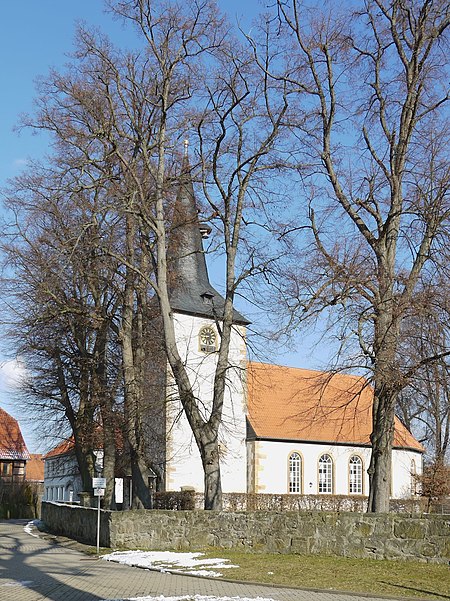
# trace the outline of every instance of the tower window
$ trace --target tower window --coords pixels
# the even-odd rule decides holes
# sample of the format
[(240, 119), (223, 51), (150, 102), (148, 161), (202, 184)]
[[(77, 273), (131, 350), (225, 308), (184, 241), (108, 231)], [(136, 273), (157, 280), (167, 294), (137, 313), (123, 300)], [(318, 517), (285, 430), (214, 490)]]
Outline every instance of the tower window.
[(199, 348), (201, 352), (207, 353), (211, 353), (216, 351), (216, 346), (217, 338), (215, 330), (211, 326), (206, 326), (201, 328), (199, 332)]
[(417, 494), (417, 476), (416, 463), (414, 459), (412, 459), (411, 462), (410, 472), (411, 480), (411, 495), (413, 496)]
[(213, 305), (213, 299), (214, 295), (210, 293), (206, 292), (200, 295), (204, 304), (209, 305)]

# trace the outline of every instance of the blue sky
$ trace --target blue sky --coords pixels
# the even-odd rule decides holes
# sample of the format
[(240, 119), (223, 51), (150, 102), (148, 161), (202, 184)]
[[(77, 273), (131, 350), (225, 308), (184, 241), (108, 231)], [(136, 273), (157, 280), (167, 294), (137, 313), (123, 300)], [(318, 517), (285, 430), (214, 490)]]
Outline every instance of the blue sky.
[(5, 2), (2, 6), (2, 16), (0, 26), (0, 47), (2, 88), (0, 94), (0, 185), (3, 185), (6, 179), (19, 173), (28, 157), (42, 155), (45, 151), (45, 142), (42, 136), (33, 136), (26, 131), (19, 135), (11, 130), (17, 123), (19, 114), (32, 111), (36, 77), (46, 74), (51, 66), (59, 67), (63, 65), (66, 59), (65, 53), (69, 52), (73, 46), (75, 20), (84, 19), (95, 24), (100, 24), (105, 17), (102, 13), (102, 0), (82, 0), (62, 2), (55, 0), (23, 0), (19, 2)]
[[(0, 80), (2, 84), (0, 91), (0, 189), (4, 187), (8, 179), (17, 175), (25, 168), (29, 158), (41, 158), (47, 151), (48, 139), (44, 134), (34, 135), (29, 131), (14, 132), (14, 126), (18, 125), (20, 113), (32, 113), (36, 79), (47, 74), (52, 67), (62, 68), (74, 46), (75, 28), (79, 20), (108, 32), (114, 40), (124, 40), (124, 35), (131, 36), (130, 32), (125, 34), (120, 23), (113, 21), (110, 15), (104, 13), (104, 0), (22, 0), (18, 2), (2, 2), (0, 25)], [(15, 362), (5, 363), (6, 359), (0, 365), (0, 405), (19, 419), (30, 451), (36, 451), (38, 447), (23, 415), (13, 399), (14, 375), (21, 370)], [(228, 12), (230, 19), (238, 22), (244, 29), (250, 27), (252, 17), (268, 4), (257, 0), (248, 0), (244, 3), (237, 0), (218, 0), (221, 7)], [(306, 367), (313, 367), (311, 359), (308, 365), (303, 361), (307, 341), (302, 340), (300, 345), (304, 354), (290, 353), (289, 357), (281, 357), (279, 362)]]
[[(103, 0), (22, 0), (18, 2), (3, 2), (0, 23), (0, 80), (2, 84), (0, 91), (0, 188), (4, 187), (8, 179), (17, 175), (25, 168), (28, 159), (41, 157), (46, 154), (48, 139), (43, 135), (34, 135), (28, 131), (18, 133), (13, 131), (19, 120), (20, 114), (32, 112), (35, 93), (35, 82), (38, 77), (46, 75), (51, 67), (61, 68), (67, 60), (67, 55), (73, 48), (76, 21), (84, 20), (95, 26), (103, 26), (112, 32), (120, 32), (119, 24), (114, 22), (103, 13)], [(28, 447), (31, 452), (45, 450), (40, 448), (24, 413), (20, 410), (14, 397), (14, 389), (21, 371), (20, 363), (8, 360), (0, 355), (0, 406), (18, 419)]]
[[(22, 0), (18, 2), (2, 2), (0, 25), (0, 80), (2, 84), (0, 92), (0, 188), (4, 185), (6, 179), (18, 174), (25, 164), (27, 158), (31, 156), (41, 156), (45, 151), (46, 142), (43, 136), (33, 136), (28, 132), (12, 133), (21, 113), (32, 111), (35, 92), (35, 82), (38, 77), (46, 75), (51, 67), (62, 67), (67, 60), (67, 54), (73, 50), (76, 23), (82, 21), (106, 31), (114, 39), (122, 39), (127, 35), (119, 22), (113, 20), (110, 15), (105, 13), (103, 0)], [(236, 0), (223, 0), (218, 3), (228, 12), (232, 20), (238, 19), (241, 25), (244, 21), (242, 11), (243, 3)], [(258, 0), (247, 0), (244, 11), (250, 16), (257, 13), (261, 5)]]

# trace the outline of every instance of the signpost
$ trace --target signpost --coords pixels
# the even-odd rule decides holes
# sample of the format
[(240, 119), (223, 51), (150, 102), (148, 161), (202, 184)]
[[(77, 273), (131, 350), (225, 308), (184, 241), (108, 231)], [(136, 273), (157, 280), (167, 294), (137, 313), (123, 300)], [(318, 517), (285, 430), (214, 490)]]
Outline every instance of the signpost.
[(97, 555), (99, 554), (100, 540), (100, 498), (105, 495), (106, 482), (106, 478), (97, 477), (99, 478), (92, 478), (92, 484), (94, 491), (94, 496), (97, 496), (98, 501), (97, 510)]

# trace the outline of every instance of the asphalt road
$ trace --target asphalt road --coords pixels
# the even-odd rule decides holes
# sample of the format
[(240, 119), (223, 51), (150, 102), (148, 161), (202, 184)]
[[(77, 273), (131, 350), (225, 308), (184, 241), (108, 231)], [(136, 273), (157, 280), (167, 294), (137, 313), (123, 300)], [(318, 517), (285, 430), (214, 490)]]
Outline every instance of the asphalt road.
[(109, 601), (137, 597), (152, 596), (161, 601), (165, 598), (189, 595), (200, 595), (214, 597), (219, 601), (232, 598), (269, 599), (280, 601), (374, 601), (375, 598), (333, 593), (281, 588), (229, 582), (212, 579), (184, 576), (141, 569), (118, 564), (91, 557), (79, 551), (76, 544), (59, 544), (54, 541), (40, 537), (36, 529), (33, 535), (24, 531), (25, 521), (0, 521), (0, 601)]

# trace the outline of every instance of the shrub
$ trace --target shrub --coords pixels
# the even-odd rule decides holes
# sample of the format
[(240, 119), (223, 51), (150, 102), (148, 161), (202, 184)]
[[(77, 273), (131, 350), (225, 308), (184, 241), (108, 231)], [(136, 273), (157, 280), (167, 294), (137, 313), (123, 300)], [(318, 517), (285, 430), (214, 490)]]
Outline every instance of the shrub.
[(425, 466), (423, 473), (419, 476), (417, 478), (422, 496), (427, 499), (427, 510), (429, 511), (433, 503), (441, 503), (445, 498), (450, 496), (450, 467), (440, 460), (436, 462)]
[(181, 491), (179, 492), (158, 492), (154, 494), (154, 509), (175, 510), (191, 510), (195, 509), (195, 491)]
[(33, 483), (23, 482), (25, 483), (4, 484), (0, 484), (0, 518), (5, 519), (35, 518), (38, 517), (40, 496), (39, 491), (39, 486)]

